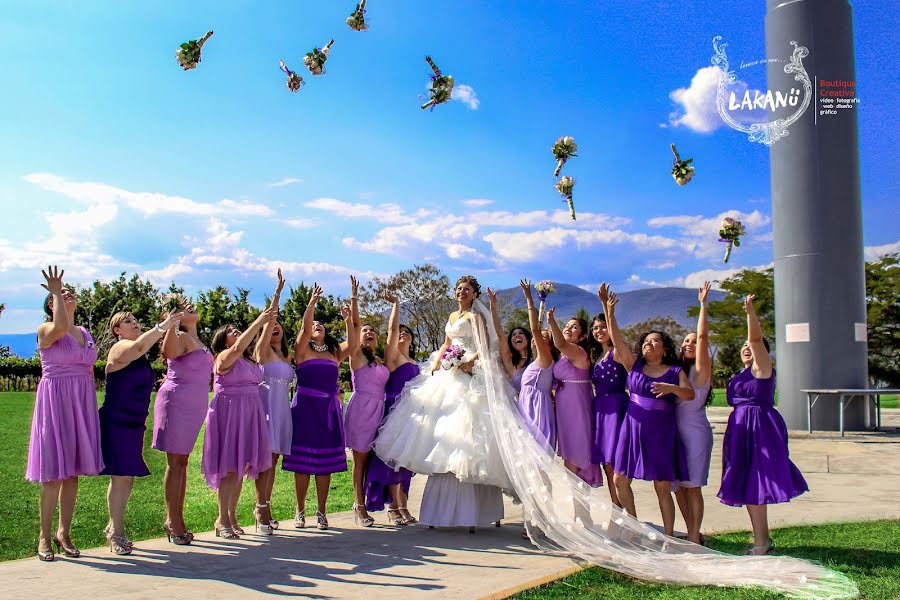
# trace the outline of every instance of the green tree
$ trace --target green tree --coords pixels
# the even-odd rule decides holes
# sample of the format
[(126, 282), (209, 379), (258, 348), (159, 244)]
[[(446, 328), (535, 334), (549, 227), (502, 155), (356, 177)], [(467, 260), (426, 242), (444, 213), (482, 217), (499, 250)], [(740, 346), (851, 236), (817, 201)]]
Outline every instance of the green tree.
[(875, 261), (866, 263), (867, 334), (868, 338), (868, 367), (870, 380), (875, 384), (884, 384), (891, 387), (900, 386), (900, 255), (895, 253), (886, 255)]
[(212, 289), (198, 293), (195, 305), (198, 315), (198, 333), (206, 336), (208, 342), (211, 334), (218, 328), (231, 322), (232, 318), (232, 299), (227, 288), (220, 285)]
[(573, 317), (582, 319), (590, 325), (593, 316), (589, 314), (587, 310), (584, 306), (580, 306)]
[[(311, 295), (312, 287), (301, 282), (295, 287), (290, 287), (289, 292), (283, 300), (280, 310), (280, 319), (285, 329), (286, 334), (296, 338), (302, 323), (302, 319)], [(340, 311), (341, 299), (333, 295), (327, 295), (318, 301), (314, 318), (324, 324), (327, 332), (337, 340), (343, 340), (346, 336), (346, 330)]]
[(651, 318), (626, 327), (621, 330), (623, 336), (633, 349), (637, 344), (641, 335), (651, 330), (661, 331), (667, 333), (673, 340), (677, 348), (680, 347), (683, 338), (691, 331), (670, 317), (666, 316), (656, 316)]

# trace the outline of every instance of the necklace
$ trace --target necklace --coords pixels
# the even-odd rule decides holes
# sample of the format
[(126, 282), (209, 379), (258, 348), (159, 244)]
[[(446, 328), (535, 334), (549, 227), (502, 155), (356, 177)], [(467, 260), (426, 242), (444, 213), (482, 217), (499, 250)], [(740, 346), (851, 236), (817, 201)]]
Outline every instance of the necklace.
[(320, 353), (327, 352), (329, 351), (328, 344), (319, 344), (311, 340), (310, 345), (313, 350)]

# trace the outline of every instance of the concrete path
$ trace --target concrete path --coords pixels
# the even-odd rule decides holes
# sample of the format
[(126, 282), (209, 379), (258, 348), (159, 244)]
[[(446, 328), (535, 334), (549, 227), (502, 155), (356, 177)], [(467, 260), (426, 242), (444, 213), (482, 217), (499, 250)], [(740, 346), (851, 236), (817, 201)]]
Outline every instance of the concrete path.
[[(384, 514), (377, 514), (379, 524), (369, 530), (353, 526), (351, 513), (330, 515), (330, 531), (294, 530), (289, 520), (272, 538), (250, 534), (237, 541), (220, 540), (209, 533), (200, 533), (191, 547), (174, 546), (161, 539), (141, 541), (131, 556), (117, 557), (103, 548), (85, 551), (80, 559), (57, 558), (56, 563), (41, 563), (34, 558), (0, 563), (0, 587), (3, 598), (57, 597), (66, 600), (109, 597), (151, 600), (274, 597), (379, 599), (436, 598), (498, 598), (576, 570), (579, 564), (570, 558), (541, 555), (519, 537), (521, 513), (508, 503), (506, 524), (499, 528), (485, 528), (472, 535), (463, 529), (453, 530), (386, 526)], [(885, 433), (850, 433), (843, 439), (833, 434), (792, 434), (791, 455), (806, 477), (812, 491), (787, 504), (770, 507), (771, 525), (893, 518), (900, 518), (896, 489), (900, 489), (900, 410), (884, 410)], [(749, 529), (746, 511), (723, 506), (715, 499), (716, 484), (705, 490), (707, 509), (704, 525), (707, 532)], [(651, 483), (635, 482), (639, 518), (659, 522), (658, 509)], [(710, 482), (718, 482), (722, 433), (729, 410), (716, 408), (709, 412), (717, 435)], [(410, 505), (417, 507), (425, 479), (416, 477)]]

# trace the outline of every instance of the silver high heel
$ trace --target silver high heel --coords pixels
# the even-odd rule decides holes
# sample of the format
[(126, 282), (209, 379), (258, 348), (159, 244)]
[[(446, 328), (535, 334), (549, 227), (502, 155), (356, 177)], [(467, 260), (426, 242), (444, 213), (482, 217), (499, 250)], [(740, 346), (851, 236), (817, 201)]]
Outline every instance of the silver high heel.
[[(404, 525), (409, 525), (418, 523), (418, 521), (415, 517), (410, 514), (408, 517), (404, 516)], [(403, 511), (408, 511), (407, 506), (401, 506), (396, 509), (401, 512), (401, 516)]]
[(403, 526), (407, 525), (407, 520), (403, 516), (399, 509), (388, 509), (387, 512), (388, 522), (394, 525)]
[(267, 508), (267, 503), (261, 504), (257, 503), (255, 511), (255, 523), (256, 531), (265, 535), (273, 535), (275, 529), (268, 523), (262, 523), (260, 519), (260, 513), (259, 509)]
[[(370, 516), (360, 517), (358, 510), (360, 508), (366, 509), (364, 506), (360, 507), (357, 502), (354, 502), (352, 510), (354, 515), (354, 523), (359, 525), (360, 524), (364, 527), (370, 527), (374, 524), (375, 520)], [(321, 525), (322, 521), (320, 517), (319, 524), (319, 528), (322, 529)], [(327, 520), (325, 520), (326, 527), (327, 529)], [(321, 516), (324, 518), (324, 515)]]
[[(279, 521), (274, 519), (275, 518), (271, 518), (269, 521), (269, 526), (276, 530), (278, 529), (280, 525)], [(269, 500), (270, 501), (266, 501), (266, 505), (269, 509), (271, 516), (271, 501)]]

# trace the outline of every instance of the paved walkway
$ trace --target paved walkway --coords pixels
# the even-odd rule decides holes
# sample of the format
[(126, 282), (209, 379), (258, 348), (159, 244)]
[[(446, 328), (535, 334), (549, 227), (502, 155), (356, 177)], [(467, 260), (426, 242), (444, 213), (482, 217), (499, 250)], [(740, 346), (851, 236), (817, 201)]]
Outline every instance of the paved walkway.
[[(0, 587), (3, 598), (59, 597), (67, 600), (110, 597), (151, 600), (274, 597), (379, 599), (505, 597), (511, 592), (577, 569), (577, 563), (569, 558), (540, 555), (519, 537), (520, 512), (507, 504), (509, 524), (468, 534), (465, 529), (451, 530), (386, 526), (383, 514), (378, 514), (379, 525), (368, 530), (355, 527), (349, 512), (330, 516), (330, 531), (294, 530), (289, 522), (273, 537), (247, 535), (238, 541), (223, 541), (208, 533), (199, 534), (191, 547), (172, 546), (163, 539), (141, 541), (132, 556), (118, 557), (101, 548), (85, 551), (80, 559), (59, 558), (52, 564), (41, 563), (34, 558), (0, 563)], [(813, 490), (791, 503), (769, 508), (772, 525), (900, 517), (896, 490), (900, 488), (900, 410), (884, 410), (885, 433), (851, 433), (842, 439), (833, 434), (791, 434), (791, 453)], [(716, 485), (706, 489), (707, 511), (704, 523), (706, 532), (749, 529), (746, 511), (722, 506), (715, 497)], [(651, 483), (635, 482), (639, 517), (658, 521), (658, 509)], [(717, 437), (710, 482), (719, 481), (720, 446), (728, 409), (710, 409)], [(425, 478), (416, 477), (410, 506), (417, 506)]]

